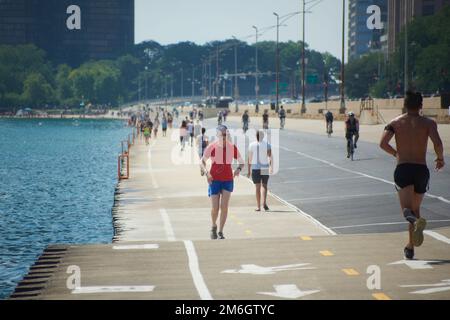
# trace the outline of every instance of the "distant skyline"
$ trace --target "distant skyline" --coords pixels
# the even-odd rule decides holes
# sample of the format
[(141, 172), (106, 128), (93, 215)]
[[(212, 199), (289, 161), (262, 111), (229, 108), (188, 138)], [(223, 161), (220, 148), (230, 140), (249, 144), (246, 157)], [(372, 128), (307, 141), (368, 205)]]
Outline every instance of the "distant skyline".
[[(276, 11), (281, 17), (287, 14), (301, 11), (302, 0), (280, 0), (278, 3), (272, 0), (229, 0), (225, 2), (217, 0), (135, 0), (135, 42), (139, 43), (147, 40), (153, 40), (164, 45), (185, 41), (189, 41), (202, 45), (210, 41), (230, 39), (234, 36), (251, 44), (255, 42), (255, 31), (251, 26), (256, 25), (260, 30), (259, 40), (264, 41), (276, 40), (276, 28), (264, 31), (265, 27), (276, 26), (276, 17), (272, 14)], [(312, 7), (306, 15), (306, 41), (312, 49), (321, 52), (329, 52), (340, 59), (341, 55), (342, 27), (342, 0), (308, 0), (306, 8)], [(280, 42), (299, 41), (302, 37), (302, 15), (298, 14), (285, 22), (285, 26), (280, 26)], [(346, 36), (347, 37), (348, 20), (348, 12), (346, 12)], [(346, 38), (345, 48), (346, 56), (348, 51)]]

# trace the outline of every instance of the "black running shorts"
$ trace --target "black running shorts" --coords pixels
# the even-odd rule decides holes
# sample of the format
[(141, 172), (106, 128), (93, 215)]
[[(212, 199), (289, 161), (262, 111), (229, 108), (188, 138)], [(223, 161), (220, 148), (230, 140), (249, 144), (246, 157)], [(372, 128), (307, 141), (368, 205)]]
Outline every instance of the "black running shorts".
[[(258, 184), (262, 183), (264, 185), (268, 185), (269, 175), (267, 175), (261, 174), (261, 170), (252, 170), (252, 180), (254, 184)], [(266, 171), (268, 170), (263, 170)]]
[(424, 194), (428, 191), (428, 187), (430, 175), (429, 171), (426, 165), (418, 164), (405, 163), (397, 166), (397, 167), (394, 173), (394, 179), (396, 186), (397, 190), (413, 185), (415, 193)]

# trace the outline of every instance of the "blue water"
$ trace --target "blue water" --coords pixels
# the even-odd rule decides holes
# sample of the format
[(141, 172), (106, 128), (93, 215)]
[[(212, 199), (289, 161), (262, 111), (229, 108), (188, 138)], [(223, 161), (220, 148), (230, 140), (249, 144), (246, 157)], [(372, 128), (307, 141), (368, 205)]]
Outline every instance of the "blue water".
[(106, 243), (111, 242), (113, 235), (111, 208), (113, 204), (115, 186), (117, 182), (117, 156), (120, 151), (120, 141), (125, 139), (130, 132), (123, 121), (113, 120), (68, 120), (42, 119), (24, 120), (0, 119), (0, 299), (6, 299), (44, 248), (49, 244), (60, 243)]

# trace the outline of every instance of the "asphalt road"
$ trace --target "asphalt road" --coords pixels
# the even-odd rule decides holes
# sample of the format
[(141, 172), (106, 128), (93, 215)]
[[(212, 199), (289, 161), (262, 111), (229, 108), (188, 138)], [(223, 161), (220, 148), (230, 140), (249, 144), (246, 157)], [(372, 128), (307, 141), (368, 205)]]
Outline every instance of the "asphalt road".
[[(405, 231), (406, 223), (402, 216), (396, 192), (393, 183), (393, 174), (395, 167), (395, 159), (383, 152), (376, 144), (359, 141), (354, 162), (346, 158), (346, 142), (344, 137), (336, 136), (329, 138), (324, 135), (314, 134), (295, 131), (283, 130), (280, 134), (279, 162), (280, 166), (278, 173), (270, 178), (269, 189), (276, 195), (310, 215), (338, 234), (355, 234)], [(428, 160), (431, 176), (429, 192), (423, 202), (421, 215), (428, 220), (427, 230), (450, 225), (450, 172), (448, 168), (438, 173), (430, 167), (434, 162), (434, 155), (428, 154)], [(217, 126), (215, 120), (209, 120), (205, 122), (208, 128)], [(237, 128), (241, 124), (228, 122), (228, 128)]]

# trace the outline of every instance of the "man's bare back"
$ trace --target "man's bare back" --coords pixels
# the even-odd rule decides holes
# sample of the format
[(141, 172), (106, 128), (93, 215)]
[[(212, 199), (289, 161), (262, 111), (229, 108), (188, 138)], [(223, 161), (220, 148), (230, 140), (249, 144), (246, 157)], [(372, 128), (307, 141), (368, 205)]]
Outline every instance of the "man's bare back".
[(396, 143), (398, 164), (406, 163), (419, 164), (426, 164), (426, 157), (428, 141), (428, 138), (433, 130), (433, 123), (435, 127), (435, 122), (428, 118), (418, 115), (404, 114), (392, 120), (391, 125), (394, 130), (395, 139)]

